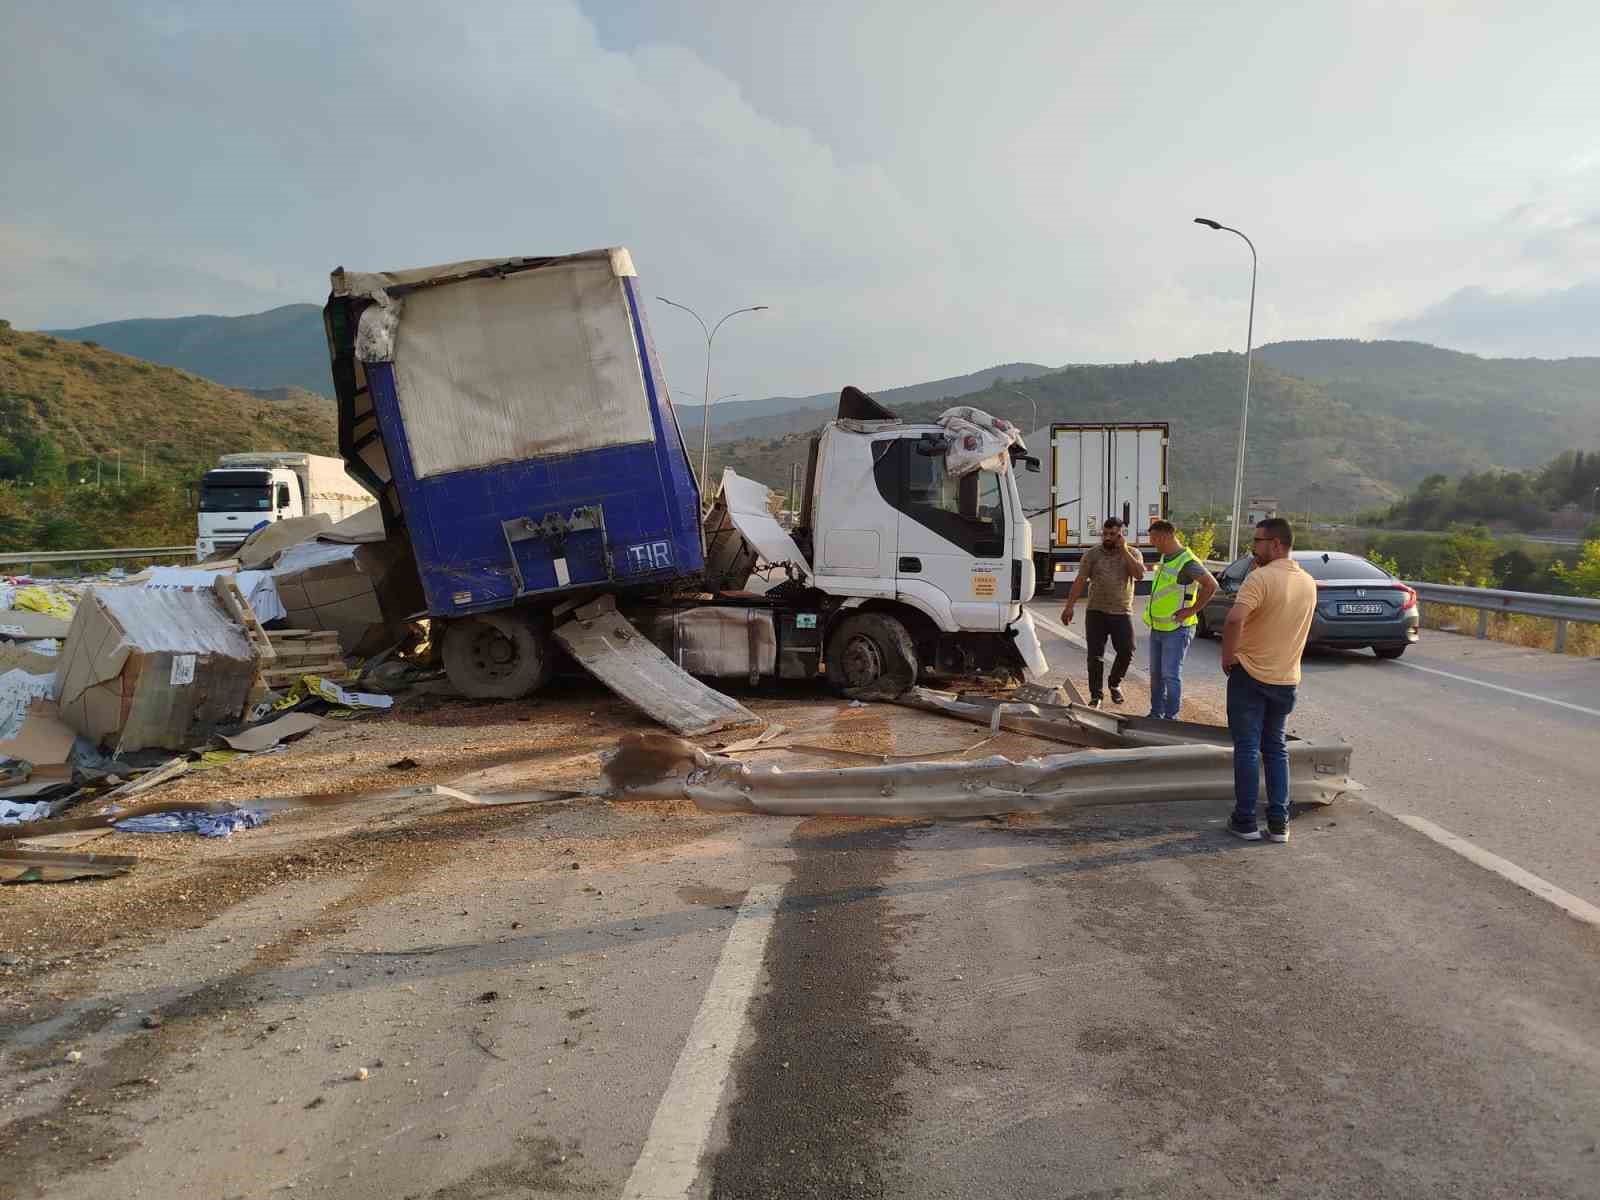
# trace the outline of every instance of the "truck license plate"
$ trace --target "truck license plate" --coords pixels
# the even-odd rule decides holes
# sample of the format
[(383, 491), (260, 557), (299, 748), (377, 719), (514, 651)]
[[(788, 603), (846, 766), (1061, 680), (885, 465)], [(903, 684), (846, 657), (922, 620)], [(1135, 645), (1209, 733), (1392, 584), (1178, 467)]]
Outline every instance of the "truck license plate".
[(1339, 604), (1339, 611), (1341, 615), (1379, 615), (1385, 611), (1385, 607), (1382, 603), (1366, 602), (1347, 602)]

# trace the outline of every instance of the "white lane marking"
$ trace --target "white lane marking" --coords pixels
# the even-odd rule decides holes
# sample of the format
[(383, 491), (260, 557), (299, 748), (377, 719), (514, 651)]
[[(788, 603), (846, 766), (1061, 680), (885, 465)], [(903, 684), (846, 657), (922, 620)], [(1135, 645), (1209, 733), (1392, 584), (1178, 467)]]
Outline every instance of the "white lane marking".
[[(1034, 610), (1033, 617), (1035, 624), (1060, 637), (1077, 648), (1087, 650), (1087, 642), (1082, 638), (1054, 620), (1042, 616)], [(1139, 677), (1144, 677), (1147, 673), (1136, 665), (1130, 664), (1128, 674)]]
[(1566, 912), (1579, 920), (1600, 928), (1600, 908), (1566, 891), (1510, 861), (1481, 848), (1474, 843), (1420, 816), (1395, 812), (1382, 803), (1370, 800), (1365, 801), (1400, 822), (1481, 867), (1505, 879)]
[(1397, 665), (1413, 670), (1427, 673), (1497, 691), (1515, 696), (1564, 708), (1595, 717), (1600, 717), (1600, 710), (1586, 707), (1476, 679), (1470, 677), (1412, 663), (1396, 660)]
[(1059, 623), (1049, 618), (1043, 616), (1035, 610), (1030, 610), (1033, 614), (1034, 622), (1040, 626), (1080, 648), (1086, 648), (1086, 642), (1081, 638)]
[(749, 1001), (755, 987), (783, 888), (779, 883), (752, 887), (740, 908), (703, 1001), (653, 1119), (644, 1147), (621, 1194), (622, 1200), (677, 1200), (687, 1195), (699, 1173), (701, 1159), (717, 1113), (734, 1052), (747, 1023)]

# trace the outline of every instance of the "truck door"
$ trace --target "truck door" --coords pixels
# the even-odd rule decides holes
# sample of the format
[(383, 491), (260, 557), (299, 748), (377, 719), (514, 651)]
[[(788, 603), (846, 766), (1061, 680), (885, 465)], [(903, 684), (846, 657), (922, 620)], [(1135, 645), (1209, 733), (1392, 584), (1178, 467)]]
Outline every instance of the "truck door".
[(1112, 486), (1110, 511), (1105, 515), (1117, 517), (1124, 522), (1127, 540), (1131, 542), (1147, 541), (1149, 517), (1140, 513), (1139, 496), (1139, 436), (1136, 430), (1111, 430), (1107, 433)]
[(947, 473), (943, 455), (924, 453), (918, 438), (896, 439), (893, 463), (880, 463), (880, 491), (886, 483), (896, 494), (899, 513), (897, 588), (910, 595), (941, 592), (957, 625), (970, 631), (1003, 629), (1011, 606), (1012, 572), (1008, 552), (1007, 490), (998, 474), (982, 470), (957, 479)]
[(1165, 515), (1165, 433), (1160, 427), (1111, 429), (1106, 435), (1110, 444), (1108, 458), (1111, 465), (1111, 504), (1107, 515), (1120, 517), (1126, 524), (1128, 541), (1142, 544), (1149, 544), (1149, 526), (1152, 521)]

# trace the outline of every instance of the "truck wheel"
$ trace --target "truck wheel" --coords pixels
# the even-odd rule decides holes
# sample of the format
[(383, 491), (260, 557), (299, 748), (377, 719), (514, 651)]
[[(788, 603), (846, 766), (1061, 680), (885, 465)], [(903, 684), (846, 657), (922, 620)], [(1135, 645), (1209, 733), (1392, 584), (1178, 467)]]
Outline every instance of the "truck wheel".
[(1035, 570), (1036, 580), (1034, 593), (1035, 597), (1052, 595), (1054, 591), (1054, 561), (1047, 555), (1035, 555), (1033, 560)]
[(889, 615), (869, 612), (855, 614), (845, 619), (830, 637), (827, 648), (827, 676), (831, 686), (845, 696), (858, 699), (894, 699), (916, 683), (919, 667), (915, 646), (903, 623)]
[(1399, 659), (1404, 653), (1408, 646), (1403, 646), (1378, 647), (1374, 647), (1374, 653), (1378, 659), (1392, 660)]
[(533, 693), (547, 682), (552, 672), (552, 651), (544, 625), (521, 615), (494, 613), (452, 621), (445, 632), (442, 655), (448, 679), (464, 696), (476, 699), (517, 699)]

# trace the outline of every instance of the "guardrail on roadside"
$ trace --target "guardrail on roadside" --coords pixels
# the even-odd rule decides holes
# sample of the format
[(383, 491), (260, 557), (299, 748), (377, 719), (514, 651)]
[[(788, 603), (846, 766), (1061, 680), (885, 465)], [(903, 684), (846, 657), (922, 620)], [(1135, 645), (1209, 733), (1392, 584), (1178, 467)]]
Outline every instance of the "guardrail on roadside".
[(1585, 598), (1408, 581), (1408, 585), (1416, 591), (1420, 601), (1472, 608), (1479, 612), (1477, 638), (1487, 638), (1489, 615), (1495, 612), (1542, 617), (1555, 621), (1554, 652), (1564, 653), (1568, 622), (1600, 623), (1600, 600)]
[(195, 549), (193, 543), (185, 546), (140, 548), (122, 548), (62, 551), (31, 551), (0, 554), (0, 565), (23, 565), (35, 563), (66, 563), (82, 561), (157, 558), (194, 555)]

